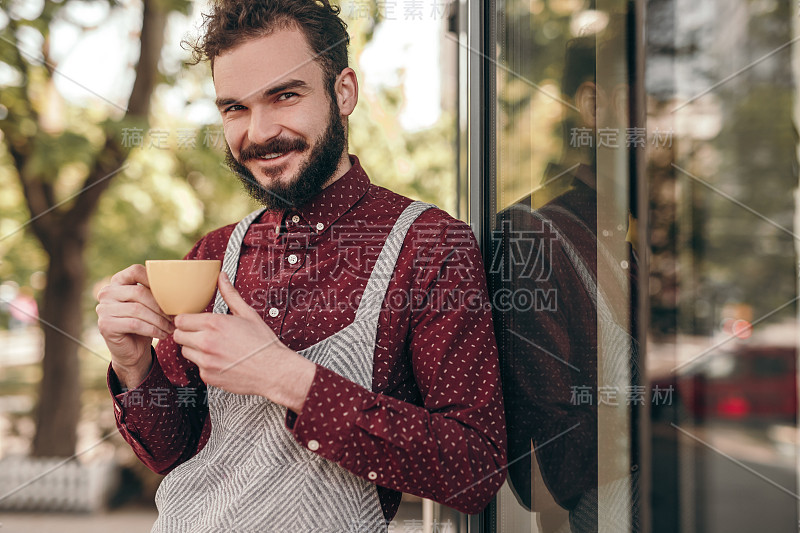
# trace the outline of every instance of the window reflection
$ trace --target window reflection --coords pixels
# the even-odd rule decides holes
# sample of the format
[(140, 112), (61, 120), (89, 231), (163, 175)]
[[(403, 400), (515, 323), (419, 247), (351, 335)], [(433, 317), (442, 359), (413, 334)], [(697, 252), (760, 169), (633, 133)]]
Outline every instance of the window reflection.
[[(499, 64), (493, 75), (494, 123), (490, 125), (496, 166), (489, 193), (491, 248), (487, 253), (503, 364), (510, 448), (509, 482), (498, 499), (498, 531), (626, 531), (638, 528), (638, 471), (648, 469), (649, 528), (654, 532), (794, 531), (798, 524), (797, 433), (798, 168), (797, 97), (800, 4), (770, 0), (604, 0), (509, 0), (490, 4), (496, 9), (491, 54)], [(646, 375), (640, 377), (635, 331), (640, 318), (647, 318)], [(646, 122), (636, 122), (637, 88), (645, 88)], [(636, 213), (637, 183), (647, 193), (648, 213)], [(595, 520), (581, 521), (582, 501), (596, 502)], [(637, 435), (643, 430), (651, 459), (642, 466)], [(604, 496), (603, 489), (617, 484), (627, 491), (627, 499)], [(637, 282), (646, 288), (647, 313), (637, 306)], [(642, 408), (652, 416), (646, 428), (636, 426)], [(633, 23), (631, 6), (644, 7), (645, 18)], [(582, 263), (597, 285), (595, 290), (580, 277)], [(643, 55), (644, 72), (633, 67), (635, 55)], [(619, 511), (621, 526), (605, 508)], [(642, 155), (644, 173), (635, 173)], [(637, 236), (638, 220), (647, 236)]]
[[(532, 3), (531, 26), (541, 30), (546, 43), (529, 43), (543, 54), (526, 56), (519, 46), (526, 38), (509, 30), (500, 42), (501, 55), (516, 71), (498, 77), (498, 211), (493, 221), (490, 275), (495, 304), (497, 334), (500, 347), (509, 440), (509, 493), (500, 496), (501, 516), (517, 515), (499, 524), (499, 531), (511, 531), (520, 524), (520, 513), (534, 511), (536, 517), (529, 520), (531, 530), (550, 532), (638, 531), (638, 456), (631, 439), (637, 409), (645, 402), (646, 390), (638, 383), (638, 344), (634, 338), (636, 287), (638, 259), (634, 249), (636, 218), (629, 208), (630, 152), (644, 132), (632, 126), (628, 115), (630, 86), (627, 39), (631, 19), (626, 2), (617, 2), (606, 11), (589, 2)], [(527, 71), (541, 76), (526, 90), (519, 81)], [(520, 138), (545, 136), (543, 143), (520, 144)], [(504, 14), (510, 18), (521, 16), (509, 5)], [(539, 129), (530, 119), (543, 117)]]

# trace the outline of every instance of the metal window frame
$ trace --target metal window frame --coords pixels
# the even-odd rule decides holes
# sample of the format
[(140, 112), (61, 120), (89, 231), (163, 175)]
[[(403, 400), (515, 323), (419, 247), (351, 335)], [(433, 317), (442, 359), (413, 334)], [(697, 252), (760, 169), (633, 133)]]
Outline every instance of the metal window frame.
[[(465, 0), (466, 22), (466, 45), (467, 49), (466, 74), (466, 130), (467, 167), (464, 173), (467, 179), (468, 208), (467, 219), (483, 252), (490, 248), (491, 208), (496, 202), (496, 133), (494, 127), (496, 120), (496, 84), (495, 67), (492, 63), (496, 50), (496, 13), (494, 0)], [(468, 533), (494, 533), (497, 528), (497, 503), (495, 498), (481, 514), (468, 517)]]

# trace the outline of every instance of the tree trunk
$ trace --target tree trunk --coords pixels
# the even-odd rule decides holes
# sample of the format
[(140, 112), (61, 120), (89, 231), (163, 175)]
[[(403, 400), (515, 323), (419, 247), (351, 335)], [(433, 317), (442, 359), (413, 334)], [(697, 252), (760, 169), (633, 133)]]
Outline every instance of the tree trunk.
[[(129, 155), (112, 131), (108, 131), (105, 146), (96, 160), (72, 207), (66, 212), (57, 210), (49, 181), (24, 174), (31, 151), (29, 147), (7, 144), (16, 166), (34, 222), (31, 227), (50, 258), (40, 319), (44, 335), (44, 352), (41, 381), (36, 412), (36, 431), (33, 442), (32, 455), (70, 457), (76, 452), (77, 430), (81, 408), (81, 389), (78, 354), (79, 340), (82, 336), (82, 300), (87, 271), (83, 255), (85, 249), (89, 221), (96, 208), (102, 194), (110, 184), (109, 175), (115, 173)], [(158, 66), (168, 14), (159, 0), (143, 0), (144, 4), (139, 56), (133, 88), (128, 104), (126, 118), (147, 119), (151, 103), (151, 96), (158, 80)], [(21, 56), (17, 53), (20, 68), (26, 65)], [(33, 116), (34, 108), (30, 107), (28, 115)]]
[(78, 354), (79, 344), (74, 340), (82, 337), (82, 297), (86, 276), (86, 270), (83, 258), (85, 240), (74, 233), (67, 235), (56, 230), (61, 235), (51, 241), (49, 265), (42, 309), (40, 315), (43, 327), (46, 348), (44, 354), (36, 417), (36, 431), (31, 455), (39, 457), (59, 456), (66, 457), (76, 453), (77, 429), (81, 407), (80, 397), (81, 389)]

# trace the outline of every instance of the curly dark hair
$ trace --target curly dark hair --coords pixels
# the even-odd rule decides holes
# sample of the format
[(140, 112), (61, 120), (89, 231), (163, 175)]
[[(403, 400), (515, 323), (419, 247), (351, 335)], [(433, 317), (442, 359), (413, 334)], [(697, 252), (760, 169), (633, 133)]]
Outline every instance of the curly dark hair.
[(213, 68), (215, 58), (224, 52), (248, 40), (268, 35), (276, 30), (298, 28), (302, 31), (317, 61), (322, 68), (328, 91), (332, 93), (336, 77), (348, 64), (348, 53), (349, 37), (346, 23), (339, 17), (340, 7), (331, 4), (329, 0), (215, 0), (212, 4), (212, 12), (203, 15), (202, 35), (193, 42), (188, 40), (183, 41), (192, 51), (194, 64), (208, 60)]

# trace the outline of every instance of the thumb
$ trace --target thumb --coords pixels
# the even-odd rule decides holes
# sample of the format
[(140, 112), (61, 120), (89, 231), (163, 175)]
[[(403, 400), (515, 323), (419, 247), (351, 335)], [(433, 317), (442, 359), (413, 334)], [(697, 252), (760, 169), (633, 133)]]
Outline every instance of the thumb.
[(218, 279), (218, 285), (221, 295), (231, 311), (233, 315), (245, 317), (255, 312), (242, 298), (230, 281), (226, 273), (225, 272), (221, 272)]

